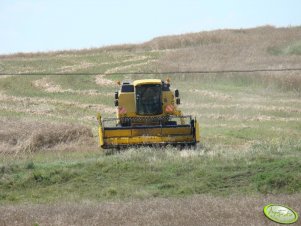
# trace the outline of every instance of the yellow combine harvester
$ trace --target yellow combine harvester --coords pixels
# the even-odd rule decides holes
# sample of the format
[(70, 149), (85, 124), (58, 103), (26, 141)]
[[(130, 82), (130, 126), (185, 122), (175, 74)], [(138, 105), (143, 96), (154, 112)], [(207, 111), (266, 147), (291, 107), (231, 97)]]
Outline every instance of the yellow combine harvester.
[(117, 118), (102, 119), (98, 113), (99, 131), (99, 143), (102, 148), (112, 148), (125, 147), (133, 145), (163, 145), (168, 144), (184, 146), (195, 146), (199, 139), (199, 126), (197, 120), (191, 116), (183, 116), (180, 110), (178, 110), (176, 105), (180, 105), (179, 91), (175, 89), (174, 94), (170, 89), (170, 81), (168, 80), (165, 82), (158, 79), (146, 79), (142, 80), (137, 80), (132, 83), (128, 82), (123, 82), (120, 86), (120, 90), (115, 93), (115, 105), (117, 108)]

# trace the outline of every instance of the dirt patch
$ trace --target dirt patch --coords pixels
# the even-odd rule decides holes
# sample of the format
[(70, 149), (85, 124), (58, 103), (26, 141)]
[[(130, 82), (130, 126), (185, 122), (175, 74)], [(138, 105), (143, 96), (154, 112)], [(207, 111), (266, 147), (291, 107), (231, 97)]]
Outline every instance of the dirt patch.
[(25, 152), (32, 152), (50, 150), (79, 150), (85, 146), (85, 150), (91, 149), (95, 149), (97, 139), (93, 137), (91, 129), (83, 125), (65, 124), (58, 124), (40, 121), (26, 121), (22, 120), (16, 121), (4, 120), (0, 120), (1, 125), (0, 132), (0, 154), (17, 154)]
[[(265, 217), (263, 213), (263, 207), (268, 204), (273, 203), (277, 203), (289, 206), (299, 213), (301, 210), (301, 194), (293, 195), (274, 195), (250, 197), (215, 197), (207, 195), (200, 195), (187, 198), (170, 198), (166, 199), (160, 198), (122, 202), (97, 203), (93, 202), (71, 203), (40, 205), (29, 204), (19, 205), (5, 205), (0, 207), (0, 225), (34, 225), (35, 223), (39, 225), (140, 225), (195, 225), (218, 226), (248, 225), (252, 226), (263, 225), (268, 225), (272, 226), (276, 224)], [(299, 221), (293, 225), (300, 225), (300, 219)]]

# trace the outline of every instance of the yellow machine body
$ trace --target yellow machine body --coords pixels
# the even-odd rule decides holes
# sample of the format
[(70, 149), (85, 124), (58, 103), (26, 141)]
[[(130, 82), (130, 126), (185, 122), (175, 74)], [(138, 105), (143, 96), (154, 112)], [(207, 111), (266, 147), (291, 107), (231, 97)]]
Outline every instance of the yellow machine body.
[(163, 145), (167, 144), (178, 145), (194, 145), (200, 140), (199, 127), (197, 120), (191, 116), (183, 116), (181, 112), (177, 109), (177, 105), (180, 104), (179, 93), (177, 89), (174, 93), (170, 90), (169, 81), (165, 82), (158, 79), (146, 79), (142, 80), (137, 80), (131, 83), (126, 81), (122, 83), (119, 90), (115, 92), (116, 118), (102, 119), (98, 113), (99, 131), (99, 143), (102, 148), (127, 147), (133, 145), (154, 145), (158, 144)]

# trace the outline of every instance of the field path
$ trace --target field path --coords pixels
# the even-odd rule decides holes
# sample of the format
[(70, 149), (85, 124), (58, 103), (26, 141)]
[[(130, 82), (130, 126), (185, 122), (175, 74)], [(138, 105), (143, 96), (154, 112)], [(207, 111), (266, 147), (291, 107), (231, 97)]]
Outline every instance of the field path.
[[(230, 197), (226, 198), (201, 195), (188, 198), (184, 198), (176, 199), (172, 198), (168, 199), (158, 198), (141, 201), (114, 202), (104, 203), (84, 202), (80, 204), (76, 203), (51, 204), (49, 205), (42, 204), (6, 205), (0, 207), (0, 225), (33, 225), (36, 223), (40, 225), (132, 225), (199, 225), (213, 226), (225, 225), (229, 226), (236, 225), (247, 225), (251, 226), (260, 225), (278, 225), (266, 218), (263, 214), (263, 207), (271, 203), (277, 203), (289, 206), (299, 213), (301, 212), (301, 194), (293, 195), (274, 195), (250, 197)], [(295, 225), (301, 225), (300, 219)]]

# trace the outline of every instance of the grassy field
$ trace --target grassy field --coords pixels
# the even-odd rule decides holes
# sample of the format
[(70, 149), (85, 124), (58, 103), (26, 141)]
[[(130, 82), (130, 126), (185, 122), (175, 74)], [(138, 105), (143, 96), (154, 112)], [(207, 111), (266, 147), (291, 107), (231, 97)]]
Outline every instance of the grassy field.
[[(196, 70), (211, 70), (277, 68), (301, 68), (300, 43), (301, 27), (283, 28), (262, 27), (248, 30), (224, 30), (158, 38), (140, 45), (127, 45), (79, 51), (27, 54), (18, 54), (0, 57), (0, 107), (0, 212), (5, 217), (0, 224), (14, 224), (9, 216), (22, 212), (25, 225), (34, 224), (34, 219), (40, 219), (39, 223), (52, 224), (45, 218), (27, 218), (37, 209), (48, 212), (47, 205), (63, 208), (68, 205), (67, 211), (79, 212), (83, 208), (98, 210), (104, 206), (110, 211), (110, 205), (123, 205), (134, 202), (133, 214), (140, 211), (155, 201), (163, 209), (167, 205), (176, 205), (180, 208), (171, 209), (168, 215), (177, 214), (183, 206), (174, 203), (185, 202), (195, 196), (201, 202), (209, 196), (206, 202), (225, 203), (234, 195), (236, 200), (229, 204), (230, 209), (237, 203), (243, 204), (246, 196), (258, 206), (262, 202), (253, 200), (286, 201), (300, 212), (301, 172), (301, 71), (279, 72), (197, 74), (144, 75), (124, 74), (120, 72)], [(114, 116), (113, 98), (117, 80), (130, 80), (154, 77), (164, 79), (171, 77), (172, 87), (180, 89), (181, 101), (180, 109), (185, 113), (196, 116), (200, 123), (202, 141), (196, 150), (178, 150), (171, 147), (159, 150), (155, 148), (133, 148), (111, 155), (106, 155), (98, 149), (96, 113), (101, 112), (104, 117)], [(149, 215), (134, 222), (130, 220), (119, 224), (142, 224), (152, 219)], [(58, 218), (57, 224), (73, 224), (57, 213), (51, 213)], [(88, 213), (83, 219), (95, 225), (102, 215), (89, 221)], [(208, 225), (221, 225), (222, 219), (208, 221)], [(79, 73), (79, 75), (50, 75), (53, 73)], [(177, 217), (172, 225), (186, 224)], [(191, 225), (201, 218), (191, 215)], [(157, 224), (163, 224), (167, 222), (161, 217)], [(233, 217), (228, 225), (236, 225)], [(252, 225), (260, 225), (263, 219), (259, 220)], [(11, 75), (27, 72), (29, 75)], [(196, 203), (189, 208), (199, 208)], [(172, 203), (165, 205), (165, 199)], [(83, 203), (72, 207), (73, 203)], [(107, 224), (115, 224), (108, 220)], [(113, 204), (98, 204), (109, 202)]]

